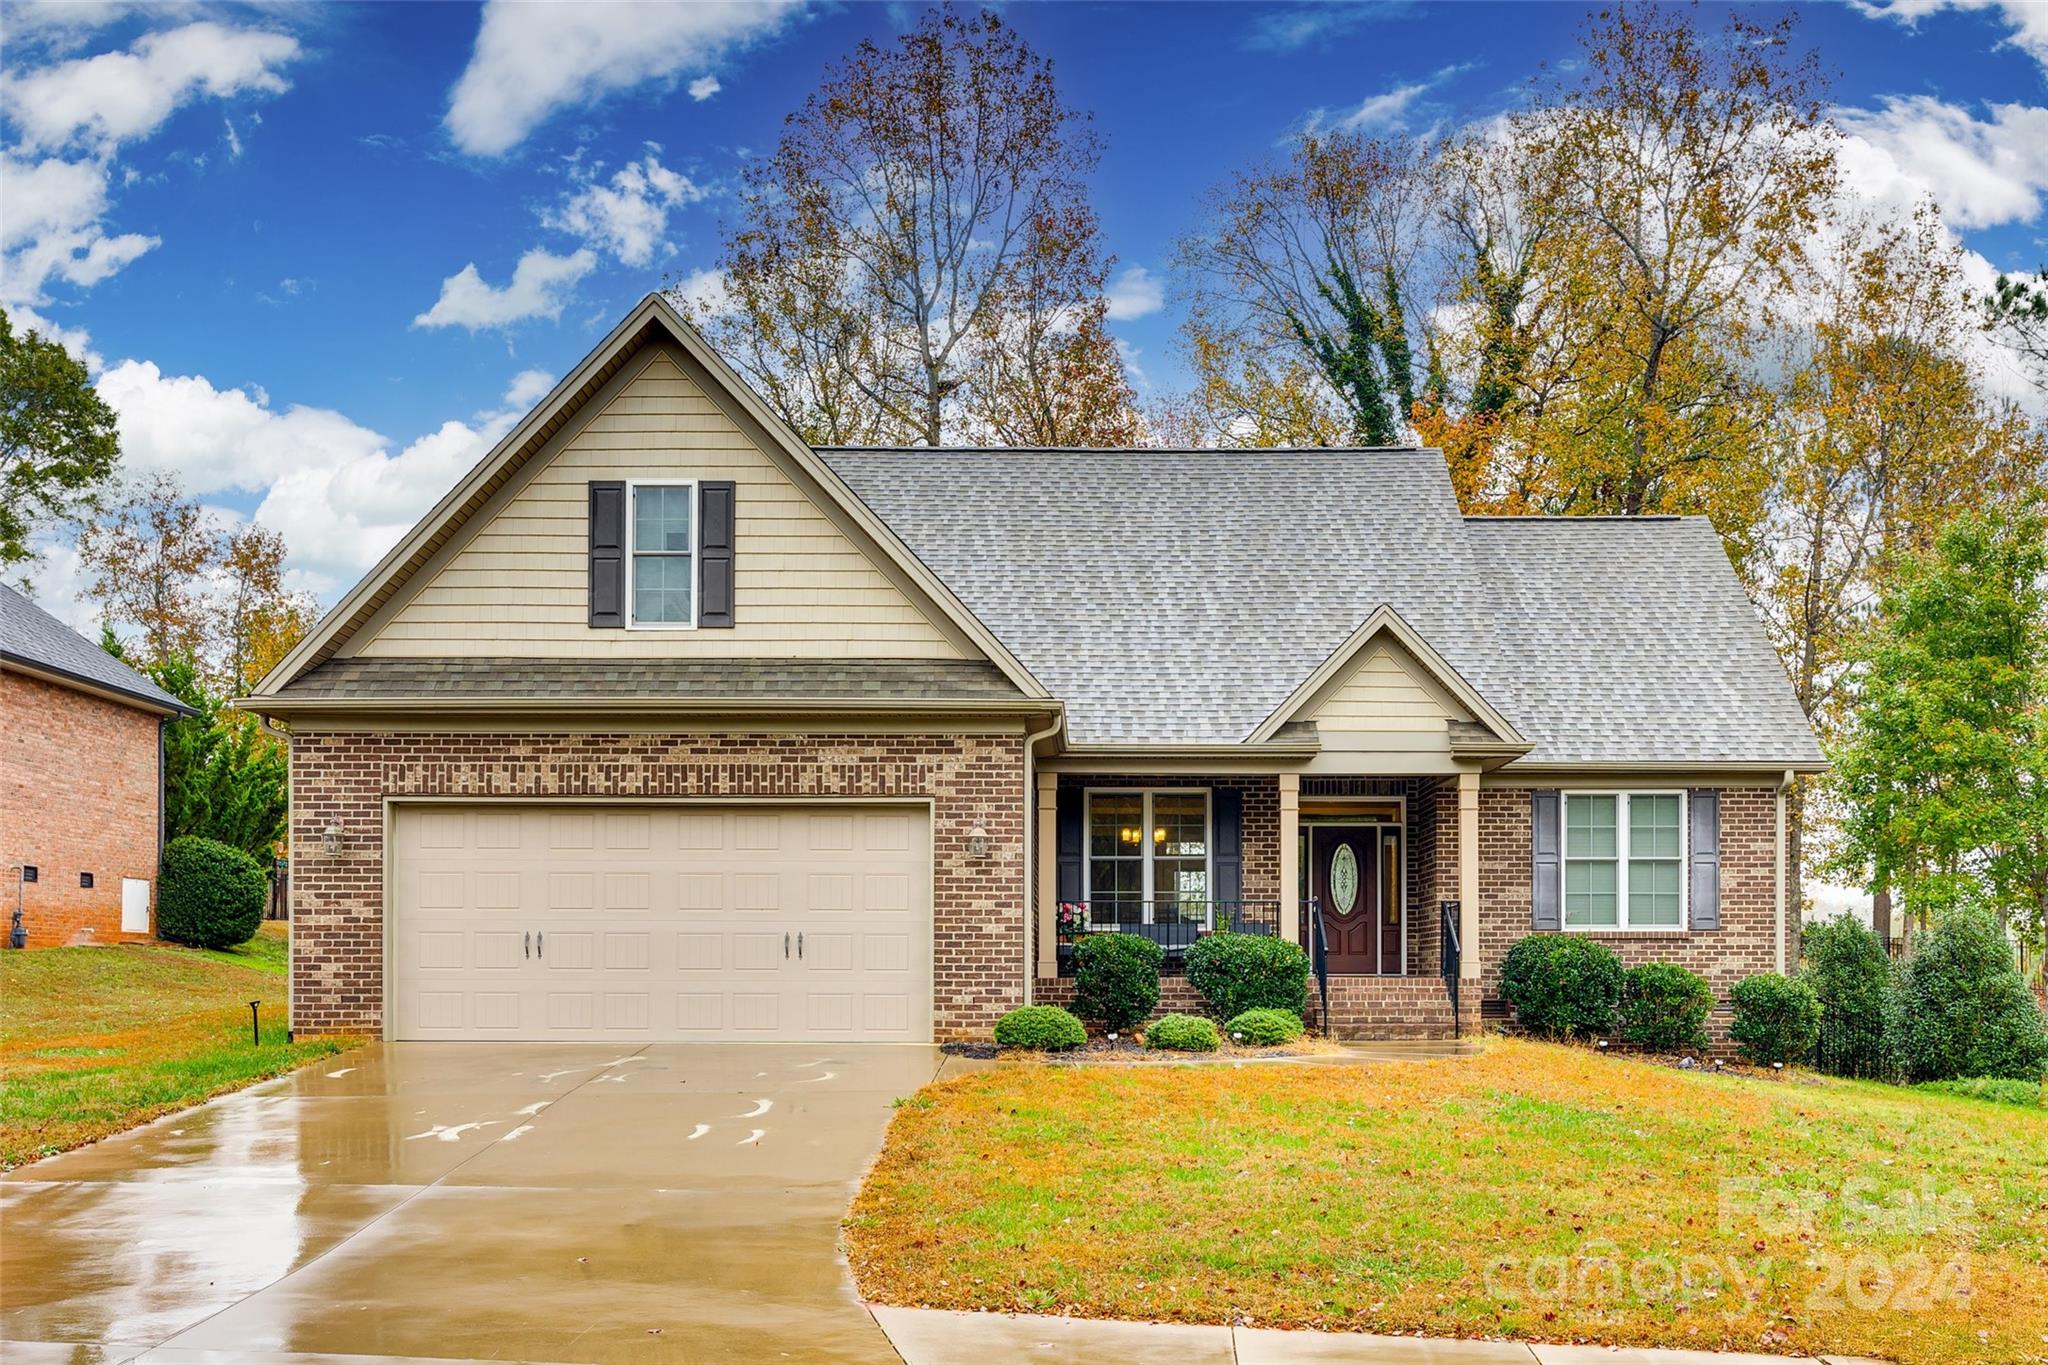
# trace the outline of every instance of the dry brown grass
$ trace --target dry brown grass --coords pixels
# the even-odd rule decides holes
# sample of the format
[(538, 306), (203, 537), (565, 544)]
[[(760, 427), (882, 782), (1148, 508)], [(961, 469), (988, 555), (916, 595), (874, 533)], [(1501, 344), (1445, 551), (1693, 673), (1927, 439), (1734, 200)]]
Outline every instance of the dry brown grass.
[(1370, 1331), (1880, 1356), (1909, 1361), (2037, 1360), (2048, 1354), (2048, 1115), (1975, 1100), (1809, 1077), (1767, 1080), (1698, 1075), (1566, 1047), (1496, 1039), (1479, 1058), (1355, 1067), (1005, 1068), (945, 1083), (904, 1104), (847, 1224), (850, 1257), (864, 1294), (882, 1303)]

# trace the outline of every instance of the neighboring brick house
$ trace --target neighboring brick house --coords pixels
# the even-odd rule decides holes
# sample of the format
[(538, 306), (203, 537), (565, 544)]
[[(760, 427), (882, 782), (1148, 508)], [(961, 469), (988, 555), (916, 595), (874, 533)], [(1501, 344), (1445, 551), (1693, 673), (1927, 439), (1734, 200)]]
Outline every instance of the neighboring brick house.
[(1534, 930), (1592, 934), (1627, 956), (1688, 962), (1725, 992), (1741, 974), (1788, 965), (1783, 790), (1821, 755), (1715, 533), (1701, 518), (1479, 518), (1460, 516), (1441, 454), (1426, 450), (1151, 451), (811, 449), (797, 438), (663, 301), (650, 296), (440, 502), (243, 703), (292, 728), (293, 1018), (300, 1030), (380, 1032), (391, 1038), (937, 1040), (981, 1037), (1008, 1007), (1070, 997), (1071, 940), (1080, 932), (1141, 933), (1163, 944), (1171, 967), (1197, 935), (1227, 926), (1306, 942), (1326, 964), (1331, 1023), (1348, 1035), (1430, 1034), (1476, 1020), (1509, 943)]
[(0, 926), (11, 926), (18, 909), (28, 948), (105, 943), (152, 937), (154, 895), (162, 838), (162, 724), (188, 710), (176, 699), (9, 588), (0, 585), (0, 868), (4, 868)]

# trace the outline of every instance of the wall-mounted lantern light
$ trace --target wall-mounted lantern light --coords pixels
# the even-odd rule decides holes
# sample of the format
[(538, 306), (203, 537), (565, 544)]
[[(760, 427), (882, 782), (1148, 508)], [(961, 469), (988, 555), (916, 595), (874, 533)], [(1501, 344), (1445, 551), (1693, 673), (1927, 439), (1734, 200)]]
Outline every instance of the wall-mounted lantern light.
[(989, 838), (986, 829), (978, 822), (970, 831), (968, 839), (968, 848), (971, 856), (977, 859), (987, 857), (989, 850)]
[(329, 825), (322, 831), (321, 844), (323, 853), (331, 857), (339, 856), (343, 848), (343, 832), (337, 825)]

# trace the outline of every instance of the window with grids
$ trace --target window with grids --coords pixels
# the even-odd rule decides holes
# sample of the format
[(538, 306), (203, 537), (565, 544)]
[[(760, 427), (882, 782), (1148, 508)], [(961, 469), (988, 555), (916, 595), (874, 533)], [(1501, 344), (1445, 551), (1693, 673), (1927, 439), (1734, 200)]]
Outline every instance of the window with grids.
[(630, 599), (634, 626), (693, 626), (695, 605), (694, 524), (695, 484), (686, 483), (660, 484), (635, 483), (631, 488), (631, 568)]
[(1210, 872), (1209, 797), (1205, 789), (1148, 792), (1091, 791), (1088, 800), (1087, 837), (1087, 882), (1091, 922), (1098, 925), (1180, 922), (1209, 923)]
[(1564, 796), (1564, 927), (1568, 929), (1676, 929), (1684, 926), (1683, 797), (1678, 792), (1568, 793)]

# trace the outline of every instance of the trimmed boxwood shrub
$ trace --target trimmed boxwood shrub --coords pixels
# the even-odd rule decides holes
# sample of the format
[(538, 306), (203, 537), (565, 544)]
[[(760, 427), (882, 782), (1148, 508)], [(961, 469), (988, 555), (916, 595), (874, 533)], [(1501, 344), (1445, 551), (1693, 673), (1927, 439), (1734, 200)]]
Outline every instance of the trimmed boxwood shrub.
[(1823, 1008), (1811, 985), (1802, 978), (1763, 973), (1743, 979), (1733, 990), (1734, 1018), (1729, 1034), (1746, 1058), (1761, 1065), (1800, 1062), (1810, 1055), (1817, 1039)]
[(247, 942), (259, 929), (269, 892), (268, 877), (263, 867), (245, 852), (218, 841), (196, 836), (181, 836), (165, 846), (157, 896), (157, 931), (160, 938), (201, 948), (224, 949)]
[(1592, 939), (1561, 933), (1530, 934), (1510, 947), (1502, 963), (1501, 993), (1513, 1005), (1518, 1021), (1532, 1032), (1555, 1037), (1590, 1037), (1610, 1031), (1621, 996), (1624, 968), (1612, 950)]
[(1075, 945), (1076, 980), (1075, 1011), (1083, 1017), (1101, 1020), (1110, 1031), (1125, 1031), (1147, 1018), (1158, 1004), (1160, 967), (1164, 957), (1160, 945), (1140, 934), (1107, 933), (1087, 935)]
[(998, 1020), (994, 1029), (994, 1040), (998, 1046), (1043, 1051), (1064, 1051), (1084, 1046), (1087, 1040), (1085, 1030), (1080, 1020), (1066, 1010), (1057, 1006), (1033, 1005), (1010, 1011)]
[(1886, 1019), (1894, 982), (1893, 965), (1882, 937), (1847, 913), (1807, 926), (1803, 935), (1804, 975), (1824, 1007), (1814, 1061), (1823, 1072), (1850, 1077), (1888, 1077), (1892, 1071), (1886, 1045)]
[(1234, 1040), (1253, 1046), (1274, 1046), (1294, 1041), (1302, 1036), (1305, 1027), (1299, 1015), (1287, 1010), (1268, 1008), (1254, 1008), (1242, 1012), (1229, 1020), (1224, 1031)]
[(1302, 947), (1272, 935), (1220, 932), (1201, 936), (1186, 950), (1186, 973), (1190, 982), (1219, 1017), (1230, 1018), (1254, 1008), (1290, 1010), (1298, 1016), (1306, 1011), (1310, 961)]
[(1167, 1014), (1145, 1029), (1144, 1042), (1148, 1049), (1200, 1052), (1216, 1051), (1221, 1042), (1214, 1021), (1205, 1017), (1182, 1014)]
[(1971, 907), (1948, 911), (1933, 930), (1914, 936), (1914, 951), (1900, 971), (1888, 1031), (1891, 1050), (1909, 1082), (1944, 1080), (1961, 1077), (1999, 1077), (2039, 1081), (2048, 1070), (2048, 1032), (2040, 1009), (2015, 966), (2012, 947), (1992, 914)]
[(1622, 1037), (1635, 1045), (1663, 1053), (1703, 1049), (1709, 1044), (1704, 1025), (1714, 1003), (1713, 990), (1705, 978), (1676, 964), (1658, 962), (1634, 966), (1624, 972), (1620, 1013)]

